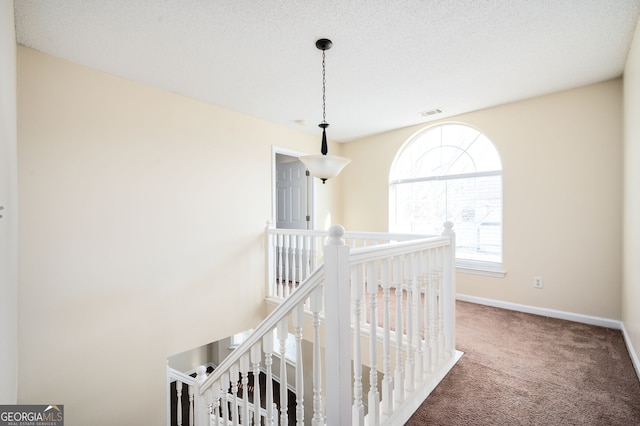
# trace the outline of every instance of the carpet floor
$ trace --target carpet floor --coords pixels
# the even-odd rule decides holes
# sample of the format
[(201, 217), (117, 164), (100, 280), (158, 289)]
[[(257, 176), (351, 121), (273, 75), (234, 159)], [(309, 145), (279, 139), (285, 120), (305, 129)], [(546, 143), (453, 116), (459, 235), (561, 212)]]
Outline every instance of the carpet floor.
[(457, 329), (457, 348), (465, 354), (406, 424), (411, 426), (424, 425), (617, 425), (625, 426), (640, 425), (640, 384), (620, 331), (458, 301), (456, 307)]

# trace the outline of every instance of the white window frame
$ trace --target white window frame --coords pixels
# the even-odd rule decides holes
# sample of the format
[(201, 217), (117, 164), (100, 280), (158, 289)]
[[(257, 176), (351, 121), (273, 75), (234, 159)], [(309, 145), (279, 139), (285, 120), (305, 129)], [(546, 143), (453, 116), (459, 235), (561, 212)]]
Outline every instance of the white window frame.
[[(398, 186), (407, 183), (414, 183), (438, 180), (471, 179), (479, 177), (500, 176), (502, 186), (502, 165), (499, 170), (489, 171), (483, 171), (453, 175), (435, 176), (425, 176), (400, 179), (389, 179), (389, 206), (390, 212), (389, 219), (390, 231), (393, 225), (392, 221), (395, 216), (395, 212), (390, 211), (396, 209), (396, 196), (395, 191)], [(460, 258), (456, 257), (456, 268), (458, 272), (475, 274), (496, 277), (504, 277), (506, 273), (503, 269), (502, 258), (503, 242), (502, 233), (503, 223), (501, 214), (500, 227), (500, 242), (501, 262), (473, 259)], [(489, 143), (493, 144), (490, 139), (476, 128), (463, 123), (439, 123), (439, 124), (425, 128), (410, 137), (401, 147), (395, 157), (390, 170), (390, 175), (392, 175), (398, 161), (409, 145), (417, 141), (426, 133), (435, 130), (441, 126), (454, 125), (467, 127), (476, 131), (483, 135)], [(501, 207), (503, 210), (503, 194), (501, 194)], [(460, 145), (451, 144), (455, 146)]]

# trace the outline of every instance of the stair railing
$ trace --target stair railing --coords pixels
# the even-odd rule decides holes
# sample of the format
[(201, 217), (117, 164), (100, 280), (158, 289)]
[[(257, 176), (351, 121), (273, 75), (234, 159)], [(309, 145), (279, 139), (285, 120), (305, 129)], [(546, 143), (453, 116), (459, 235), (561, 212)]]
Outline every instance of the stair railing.
[[(172, 368), (168, 367), (168, 376), (170, 384), (175, 383), (175, 396), (176, 400), (175, 415), (175, 422), (171, 411), (167, 412), (170, 417), (170, 424), (177, 426), (193, 426), (196, 424), (195, 409), (195, 395), (198, 382), (203, 382), (207, 375), (205, 366), (201, 366), (196, 369), (195, 377), (184, 373)], [(221, 393), (221, 412), (223, 417), (232, 403), (237, 403), (239, 407), (239, 412), (248, 419), (248, 423), (242, 423), (245, 424), (260, 425), (267, 416), (267, 410), (243, 399), (236, 401), (236, 395), (229, 393)], [(186, 412), (183, 412), (183, 407), (186, 403), (188, 407)], [(274, 403), (271, 409), (273, 413), (277, 408)], [(245, 379), (244, 384), (247, 390), (248, 380)], [(278, 426), (277, 417), (274, 422), (274, 426)], [(254, 373), (258, 377), (259, 371)], [(255, 390), (259, 393), (259, 388)]]
[[(168, 367), (169, 384), (175, 383), (176, 395), (176, 426), (194, 426), (195, 410), (195, 400), (196, 378), (172, 368)], [(184, 403), (183, 398), (188, 398), (188, 406), (187, 415), (188, 423), (185, 425), (183, 421), (184, 417), (183, 412)], [(186, 396), (184, 390), (185, 386), (187, 389)], [(168, 414), (171, 415), (170, 411)]]
[[(197, 379), (196, 399), (197, 425), (249, 425), (251, 404), (256, 411), (261, 405), (261, 398), (254, 393), (252, 401), (247, 401), (247, 392), (238, 394), (238, 384), (251, 371), (264, 371), (267, 377), (264, 401), (266, 425), (282, 424), (343, 425), (402, 425), (454, 364), (460, 355), (455, 350), (455, 308), (454, 257), (455, 239), (451, 223), (446, 223), (444, 236), (420, 240), (389, 243), (351, 249), (344, 241), (344, 228), (332, 226), (322, 257), (323, 264), (308, 275), (268, 316), (209, 376)], [(285, 341), (291, 327), (295, 337), (296, 355), (293, 379), (288, 379)], [(280, 394), (274, 396), (272, 379), (276, 373), (280, 381)], [(292, 408), (288, 404), (287, 384), (291, 386), (296, 398)], [(311, 343), (310, 354), (305, 353), (303, 340)], [(278, 341), (274, 348), (274, 332), (277, 328)], [(305, 404), (311, 405), (311, 410), (305, 410)]]
[[(311, 230), (279, 229), (271, 227), (271, 222), (267, 222), (267, 252), (269, 257), (267, 261), (268, 269), (268, 297), (277, 298), (287, 298), (298, 284), (306, 279), (315, 268), (322, 263), (322, 252), (328, 236), (328, 230)], [(413, 240), (434, 237), (438, 236), (421, 234), (368, 232), (345, 232), (344, 238), (345, 244), (353, 248), (369, 247), (387, 243)]]
[[(214, 419), (214, 424), (225, 424), (220, 400), (222, 394), (230, 388), (233, 394), (234, 383), (238, 383), (239, 377), (247, 377), (251, 366), (264, 368), (266, 372), (266, 389), (265, 394), (267, 414), (265, 420), (267, 425), (277, 424), (279, 415), (283, 425), (288, 424), (286, 349), (284, 343), (288, 333), (289, 321), (293, 320), (296, 333), (301, 333), (304, 303), (307, 299), (312, 298), (312, 305), (315, 309), (315, 315), (319, 315), (319, 306), (322, 302), (320, 292), (324, 277), (324, 266), (320, 266), (305, 281), (306, 285), (300, 287), (295, 291), (280, 305), (229, 355), (220, 363), (217, 369), (199, 383), (198, 396), (198, 425), (209, 425), (209, 416)], [(277, 328), (280, 341), (280, 352), (276, 354), (280, 362), (279, 376), (280, 382), (280, 395), (279, 413), (274, 409), (273, 380), (274, 376), (273, 367), (274, 349), (273, 332)], [(234, 425), (241, 424), (238, 412), (232, 409), (231, 417)], [(260, 407), (260, 396), (254, 392), (253, 406)], [(296, 362), (296, 369), (302, 372), (301, 357)], [(314, 410), (314, 416), (322, 416), (318, 405)], [(302, 394), (304, 390), (302, 384), (293, 391)], [(313, 342), (320, 347), (320, 341)], [(298, 341), (297, 350), (301, 351)], [(299, 401), (300, 409), (303, 401)]]

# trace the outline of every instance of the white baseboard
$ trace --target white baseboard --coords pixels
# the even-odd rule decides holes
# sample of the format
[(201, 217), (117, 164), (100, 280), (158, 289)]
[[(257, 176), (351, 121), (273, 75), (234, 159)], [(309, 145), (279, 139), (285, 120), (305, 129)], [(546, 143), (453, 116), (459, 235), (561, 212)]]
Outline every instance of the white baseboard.
[(623, 322), (622, 324), (622, 332), (629, 354), (639, 380), (640, 382), (640, 360), (637, 353), (635, 351), (630, 339)]
[(519, 304), (492, 299), (471, 296), (460, 294), (456, 294), (456, 299), (462, 301), (496, 307), (516, 311), (554, 318), (610, 328), (618, 330), (622, 330), (622, 323), (621, 321), (598, 317), (562, 311)]

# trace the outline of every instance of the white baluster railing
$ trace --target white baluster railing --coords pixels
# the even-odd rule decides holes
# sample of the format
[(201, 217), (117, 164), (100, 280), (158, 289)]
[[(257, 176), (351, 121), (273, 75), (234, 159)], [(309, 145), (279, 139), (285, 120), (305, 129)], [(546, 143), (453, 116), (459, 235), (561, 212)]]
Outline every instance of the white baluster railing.
[[(323, 248), (329, 235), (327, 230), (308, 230), (280, 229), (272, 228), (269, 221), (267, 225), (266, 240), (268, 256), (268, 297), (277, 298), (286, 298), (296, 286), (307, 278), (314, 269), (323, 262), (322, 257)], [(346, 232), (343, 238), (345, 243), (352, 248), (370, 247), (391, 242), (406, 241), (432, 237), (428, 235), (399, 233), (365, 232)]]
[[(241, 367), (240, 371), (242, 387), (242, 396), (236, 399), (237, 395), (232, 391), (228, 392), (218, 387), (210, 390), (204, 405), (200, 407), (201, 420), (196, 418), (196, 400), (195, 396), (199, 382), (203, 382), (207, 376), (206, 367), (201, 366), (196, 369), (197, 374), (195, 378), (172, 368), (168, 367), (168, 374), (169, 384), (175, 384), (175, 394), (177, 401), (176, 412), (169, 417), (170, 424), (195, 426), (200, 424), (220, 426), (227, 426), (237, 424), (266, 424), (267, 412), (269, 410), (260, 407), (260, 389), (258, 378), (260, 373), (259, 362), (252, 355), (248, 357), (242, 357), (240, 363)], [(249, 384), (248, 374), (249, 370), (249, 359), (251, 363), (251, 370), (254, 375), (254, 382), (253, 399), (249, 401), (249, 392), (247, 388)], [(228, 402), (236, 402), (239, 414), (237, 423), (233, 421), (233, 406), (230, 411)], [(188, 398), (188, 409), (186, 413), (187, 421), (181, 404)], [(277, 409), (274, 403), (270, 411), (274, 413)], [(277, 417), (272, 424), (278, 426), (278, 421)], [(259, 356), (259, 347), (255, 355)], [(248, 423), (244, 419), (248, 419)]]
[[(198, 377), (195, 383), (199, 426), (211, 423), (229, 425), (263, 424), (362, 425), (402, 425), (456, 362), (455, 338), (454, 236), (449, 223), (444, 236), (411, 240), (402, 234), (347, 233), (339, 226), (332, 227), (329, 233), (310, 231), (268, 229), (270, 299), (279, 303), (262, 323), (207, 377)], [(286, 337), (291, 328), (295, 343), (294, 365), (288, 371)], [(249, 402), (247, 376), (250, 370), (254, 376), (254, 398)], [(257, 379), (262, 372), (266, 377), (266, 385), (261, 390)], [(274, 394), (273, 379), (280, 381), (280, 393)], [(327, 240), (321, 257), (319, 245)], [(312, 400), (305, 405), (305, 392)], [(278, 336), (274, 350), (274, 330)], [(240, 396), (238, 389), (239, 382), (243, 390)]]
[[(196, 379), (189, 375), (168, 367), (168, 372), (169, 390), (171, 390), (171, 384), (175, 384), (176, 406), (175, 418), (177, 426), (193, 426), (194, 424), (195, 399)], [(184, 416), (183, 408), (184, 402), (187, 402), (187, 416), (188, 422), (183, 422)]]
[[(430, 392), (461, 355), (455, 351), (455, 310), (454, 255), (455, 239), (451, 223), (446, 223), (443, 236), (425, 239), (353, 249), (350, 256), (351, 280), (353, 299), (354, 335), (368, 335), (368, 351), (360, 350), (359, 341), (366, 341), (365, 337), (353, 339), (353, 380), (354, 416), (351, 424), (362, 424), (359, 399), (367, 400), (365, 424), (403, 424)], [(358, 365), (370, 368), (368, 396), (364, 397), (359, 377), (362, 370)], [(366, 289), (368, 303), (362, 303), (362, 289)], [(391, 326), (391, 312), (396, 309), (395, 323)], [(392, 288), (395, 292), (395, 306), (392, 310)], [(378, 384), (378, 371), (383, 377)], [(397, 356), (391, 357), (395, 346)], [(398, 391), (393, 396), (392, 388)]]

